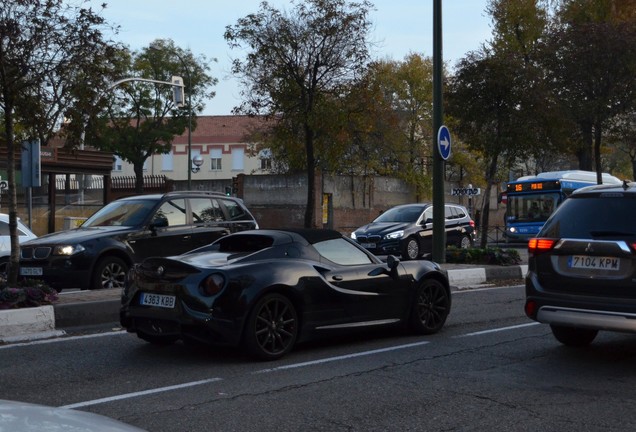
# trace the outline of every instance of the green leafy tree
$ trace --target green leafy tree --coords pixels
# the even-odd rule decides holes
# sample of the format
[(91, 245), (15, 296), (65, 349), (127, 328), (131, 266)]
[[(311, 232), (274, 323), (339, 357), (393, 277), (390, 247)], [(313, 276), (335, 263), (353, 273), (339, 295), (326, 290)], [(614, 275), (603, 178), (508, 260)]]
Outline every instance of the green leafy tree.
[[(11, 253), (9, 271), (9, 282), (14, 284), (17, 279), (19, 260), (19, 248), (17, 232), (17, 208), (15, 156), (22, 139), (40, 139), (42, 145), (46, 145), (64, 119), (80, 117), (88, 98), (104, 89), (118, 64), (113, 60), (119, 48), (113, 43), (104, 39), (103, 33), (108, 25), (99, 14), (89, 8), (69, 5), (61, 0), (32, 0), (28, 1), (4, 1), (0, 9), (0, 109), (3, 119), (2, 137), (1, 144), (7, 148), (8, 195), (9, 223), (11, 242)], [(64, 130), (69, 140), (79, 141), (80, 128), (70, 127)]]
[(208, 75), (209, 63), (205, 56), (195, 57), (190, 51), (179, 48), (170, 40), (157, 39), (139, 52), (134, 52), (128, 58), (128, 67), (124, 76), (171, 83), (172, 76), (181, 76), (185, 85), (185, 103), (181, 106), (177, 106), (173, 98), (173, 87), (165, 84), (141, 81), (130, 81), (113, 87), (110, 93), (110, 103), (107, 117), (103, 117), (102, 128), (95, 131), (92, 143), (98, 147), (112, 152), (133, 165), (136, 179), (136, 193), (143, 193), (143, 166), (147, 158), (154, 154), (169, 153), (174, 137), (183, 133), (191, 122), (192, 129), (196, 129), (196, 114), (201, 112), (204, 107), (203, 100), (215, 96), (209, 88), (217, 83), (216, 79)]
[(596, 170), (599, 181), (603, 170), (601, 149), (604, 130), (615, 116), (626, 113), (632, 109), (636, 90), (636, 22), (633, 9), (625, 8), (625, 3), (609, 0), (575, 0), (562, 2), (558, 12), (556, 25), (546, 42), (544, 64), (547, 74), (547, 82), (552, 84), (552, 90), (561, 108), (578, 128), (577, 146), (575, 152), (581, 169)]
[[(371, 25), (367, 18), (371, 4), (367, 1), (349, 3), (344, 0), (310, 0), (294, 2), (291, 11), (279, 11), (266, 2), (261, 3), (259, 12), (247, 16), (238, 20), (236, 24), (227, 27), (224, 36), (231, 48), (242, 48), (246, 50), (246, 58), (234, 60), (232, 69), (242, 82), (244, 102), (235, 109), (236, 113), (265, 116), (276, 120), (271, 134), (290, 144), (287, 155), (287, 160), (301, 163), (307, 173), (308, 189), (304, 226), (315, 227), (315, 182), (316, 170), (321, 164), (320, 150), (326, 147), (331, 126), (327, 124), (324, 115), (330, 107), (339, 106), (338, 102), (346, 93), (348, 87), (363, 73), (369, 57), (367, 37)], [(293, 142), (302, 142), (303, 153), (299, 154)]]

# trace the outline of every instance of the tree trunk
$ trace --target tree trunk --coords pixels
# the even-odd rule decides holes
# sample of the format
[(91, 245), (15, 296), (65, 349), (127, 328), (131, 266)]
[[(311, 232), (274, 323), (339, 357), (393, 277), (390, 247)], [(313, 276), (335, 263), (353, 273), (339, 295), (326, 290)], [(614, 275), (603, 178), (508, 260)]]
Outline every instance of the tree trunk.
[(487, 182), (484, 194), (482, 205), (480, 227), (481, 231), (480, 248), (486, 248), (488, 241), (489, 218), (490, 208), (490, 197), (493, 181), (496, 175), (498, 159), (498, 155), (494, 155), (491, 160), (486, 177)]
[(305, 143), (307, 159), (307, 203), (305, 212), (304, 225), (305, 228), (314, 228), (315, 212), (315, 160), (313, 142), (313, 132), (309, 126), (305, 124)]
[(135, 193), (138, 194), (142, 194), (144, 191), (144, 182), (143, 169), (144, 161), (140, 162), (142, 163), (135, 162), (133, 165), (135, 176)]
[(579, 169), (588, 171), (592, 171), (592, 158), (593, 160), (592, 151), (593, 136), (592, 129), (592, 124), (588, 122), (582, 122), (580, 125), (581, 128), (582, 144), (578, 151), (577, 150), (576, 155), (579, 161)]
[(19, 266), (19, 240), (17, 228), (17, 200), (15, 174), (15, 144), (13, 122), (13, 105), (6, 101), (5, 106), (5, 114), (4, 112), (7, 151), (8, 197), (9, 229), (11, 249), (9, 271), (7, 277), (7, 281), (11, 287), (17, 285)]
[(601, 154), (602, 132), (602, 126), (598, 122), (594, 129), (594, 148), (595, 168), (597, 176), (597, 184), (602, 184), (602, 167)]

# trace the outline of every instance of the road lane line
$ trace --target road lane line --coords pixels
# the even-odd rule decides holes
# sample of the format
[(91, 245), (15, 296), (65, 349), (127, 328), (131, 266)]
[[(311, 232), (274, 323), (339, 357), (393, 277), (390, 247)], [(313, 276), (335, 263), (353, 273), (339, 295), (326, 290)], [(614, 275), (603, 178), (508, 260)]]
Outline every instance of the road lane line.
[(423, 342), (420, 342), (396, 346), (350, 354), (311, 361), (298, 363), (255, 371), (253, 374), (266, 373), (282, 370), (304, 367), (336, 361), (381, 353), (420, 346), (428, 344), (428, 340)]
[(492, 333), (511, 330), (532, 326), (541, 324), (537, 322), (532, 322), (530, 323), (523, 324), (512, 326), (499, 328), (486, 330), (477, 332), (469, 333), (461, 335), (453, 336), (453, 338), (458, 338), (465, 337), (474, 336)]
[(126, 399), (153, 394), (202, 385), (214, 382), (222, 381), (222, 378), (212, 378), (208, 379), (164, 387), (135, 392), (99, 399), (61, 406), (59, 408), (71, 409), (78, 408)]
[(128, 333), (124, 330), (116, 331), (101, 333), (77, 336), (65, 336), (57, 338), (40, 340), (31, 341), (27, 342), (15, 343), (4, 345), (0, 345), (0, 350), (5, 349), (17, 347), (55, 343), (62, 342), (77, 340), (96, 338), (101, 337), (126, 334)]

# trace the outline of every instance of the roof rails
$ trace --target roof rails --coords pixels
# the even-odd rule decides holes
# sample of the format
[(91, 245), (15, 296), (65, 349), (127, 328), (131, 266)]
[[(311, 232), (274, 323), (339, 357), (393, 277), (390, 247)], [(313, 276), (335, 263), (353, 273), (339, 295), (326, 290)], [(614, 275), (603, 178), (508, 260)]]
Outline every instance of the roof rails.
[(185, 191), (171, 191), (164, 194), (166, 196), (185, 194), (201, 195), (222, 196), (226, 196), (223, 192), (215, 191), (195, 191), (187, 190)]

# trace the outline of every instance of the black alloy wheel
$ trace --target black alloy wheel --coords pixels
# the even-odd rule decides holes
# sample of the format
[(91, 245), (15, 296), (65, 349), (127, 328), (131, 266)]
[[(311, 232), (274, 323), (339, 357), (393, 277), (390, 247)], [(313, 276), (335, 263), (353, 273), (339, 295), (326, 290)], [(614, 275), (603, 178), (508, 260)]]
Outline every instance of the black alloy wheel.
[(403, 259), (408, 260), (415, 260), (420, 256), (420, 252), (419, 243), (416, 237), (410, 236), (406, 241), (403, 248), (402, 255)]
[(101, 259), (96, 265), (93, 277), (92, 289), (107, 289), (111, 288), (120, 289), (124, 288), (128, 266), (122, 259), (112, 256), (108, 256)]
[(259, 300), (252, 310), (247, 321), (244, 338), (245, 347), (249, 353), (261, 360), (274, 360), (282, 357), (292, 349), (298, 336), (298, 320), (297, 313), (293, 304), (287, 297), (274, 293), (265, 296)]
[(417, 289), (415, 300), (411, 308), (410, 323), (409, 323), (412, 330), (419, 334), (433, 334), (439, 331), (444, 325), (450, 310), (450, 299), (447, 291), (442, 283), (433, 279), (428, 279), (421, 282)]
[(559, 342), (566, 346), (579, 347), (586, 346), (592, 343), (598, 333), (598, 330), (569, 327), (556, 325), (550, 325), (551, 329), (554, 336)]

